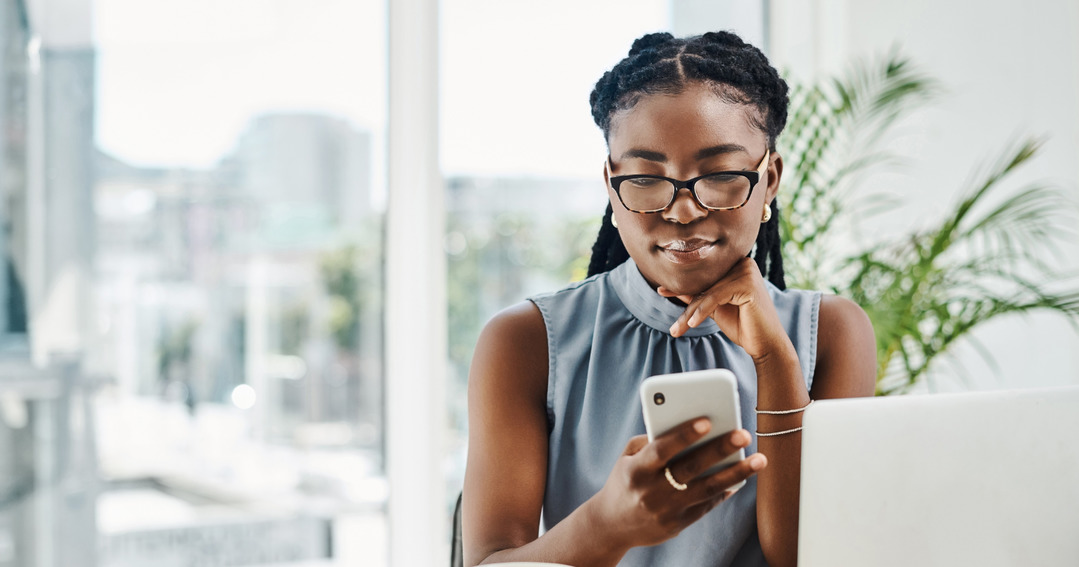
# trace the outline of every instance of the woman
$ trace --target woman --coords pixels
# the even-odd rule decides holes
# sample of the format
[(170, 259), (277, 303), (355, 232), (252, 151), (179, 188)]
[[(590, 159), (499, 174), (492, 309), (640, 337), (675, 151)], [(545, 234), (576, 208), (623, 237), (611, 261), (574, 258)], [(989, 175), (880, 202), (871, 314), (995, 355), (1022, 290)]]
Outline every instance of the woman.
[[(796, 563), (800, 457), (800, 425), (804, 408), (814, 399), (871, 395), (874, 387), (875, 349), (871, 325), (863, 311), (850, 301), (809, 291), (784, 290), (775, 201), (784, 164), (774, 145), (787, 116), (787, 86), (759, 50), (724, 32), (683, 39), (652, 33), (635, 41), (627, 57), (601, 78), (591, 96), (593, 116), (609, 144), (604, 172), (610, 204), (593, 252), (591, 278), (505, 310), (489, 321), (478, 342), (469, 383), (470, 443), (464, 493), (463, 526), (466, 564), (529, 560), (576, 565), (792, 565)], [(709, 431), (708, 420), (695, 419), (648, 443), (636, 390), (646, 376), (711, 367), (729, 367), (738, 378), (744, 429), (724, 435), (677, 460), (671, 458)], [(736, 465), (705, 478), (695, 476), (741, 447), (748, 456)], [(728, 490), (748, 478), (742, 490)]]

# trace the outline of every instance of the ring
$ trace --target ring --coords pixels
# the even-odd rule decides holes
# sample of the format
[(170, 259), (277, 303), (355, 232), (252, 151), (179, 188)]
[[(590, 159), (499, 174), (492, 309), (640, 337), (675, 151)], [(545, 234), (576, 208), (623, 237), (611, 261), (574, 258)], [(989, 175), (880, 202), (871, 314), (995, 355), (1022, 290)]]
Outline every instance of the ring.
[(683, 484), (676, 481), (668, 467), (665, 467), (665, 477), (672, 487), (679, 491), (684, 491), (688, 488), (688, 484)]

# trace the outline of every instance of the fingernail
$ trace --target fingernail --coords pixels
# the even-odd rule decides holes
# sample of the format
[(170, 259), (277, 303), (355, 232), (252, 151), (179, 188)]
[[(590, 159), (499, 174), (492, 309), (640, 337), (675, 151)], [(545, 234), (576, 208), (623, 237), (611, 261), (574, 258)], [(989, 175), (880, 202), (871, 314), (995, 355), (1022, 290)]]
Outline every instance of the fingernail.
[(740, 446), (749, 444), (750, 440), (748, 433), (744, 430), (739, 429), (735, 432), (733, 436), (733, 440), (735, 444)]
[(765, 464), (765, 459), (759, 455), (755, 455), (750, 457), (750, 466), (752, 470), (757, 471), (761, 470)]
[(707, 432), (710, 428), (710, 422), (706, 419), (702, 419), (695, 422), (693, 426), (694, 430), (702, 434)]

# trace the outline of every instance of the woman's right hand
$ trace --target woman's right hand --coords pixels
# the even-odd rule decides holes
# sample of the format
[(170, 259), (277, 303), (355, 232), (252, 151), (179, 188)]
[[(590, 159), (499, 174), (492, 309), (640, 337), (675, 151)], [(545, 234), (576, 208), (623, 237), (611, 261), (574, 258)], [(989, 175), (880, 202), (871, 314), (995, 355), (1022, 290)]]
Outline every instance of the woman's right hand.
[[(673, 462), (673, 458), (706, 434), (710, 428), (710, 422), (703, 417), (683, 423), (650, 443), (644, 435), (633, 437), (616, 463), (603, 488), (586, 503), (591, 520), (601, 533), (609, 534), (615, 546), (627, 549), (632, 547), (656, 545), (672, 538), (734, 493), (730, 489), (765, 467), (767, 463), (765, 456), (758, 453), (710, 476), (694, 478), (699, 474), (736, 451), (749, 445), (750, 437), (747, 431), (739, 429), (712, 440)], [(666, 479), (665, 470), (668, 466), (675, 481), (688, 484), (687, 490), (679, 491)]]

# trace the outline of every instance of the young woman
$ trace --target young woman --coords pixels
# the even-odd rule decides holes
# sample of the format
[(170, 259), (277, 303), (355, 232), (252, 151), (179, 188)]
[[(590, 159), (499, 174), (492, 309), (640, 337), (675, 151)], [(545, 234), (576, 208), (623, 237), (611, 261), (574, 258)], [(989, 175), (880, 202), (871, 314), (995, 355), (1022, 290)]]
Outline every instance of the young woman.
[[(775, 201), (784, 164), (774, 145), (787, 117), (787, 86), (761, 52), (723, 31), (685, 39), (652, 33), (635, 41), (628, 56), (600, 79), (591, 96), (593, 116), (610, 148), (603, 167), (610, 204), (592, 255), (591, 278), (502, 311), (487, 324), (476, 348), (469, 383), (470, 443), (464, 493), (463, 526), (466, 564), (529, 560), (575, 565), (782, 566), (796, 563), (802, 410), (814, 399), (872, 395), (874, 387), (875, 349), (871, 325), (863, 311), (850, 301), (816, 292), (784, 289)], [(738, 378), (744, 429), (724, 435), (677, 460), (672, 457), (709, 431), (708, 420), (693, 420), (648, 443), (636, 389), (651, 375), (716, 367), (730, 368)], [(709, 476), (694, 477), (741, 447), (748, 456), (739, 464)], [(745, 479), (749, 481), (740, 491), (727, 490)]]

